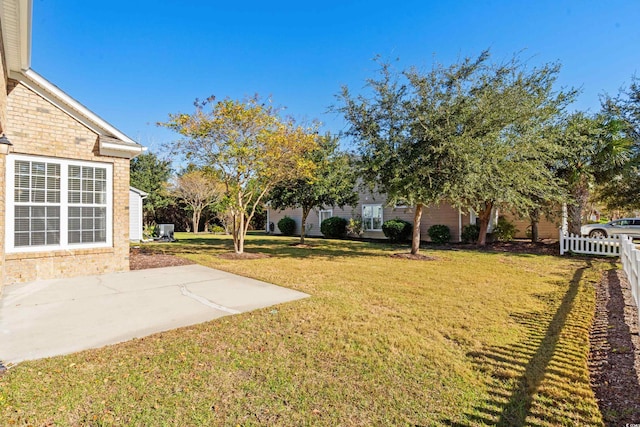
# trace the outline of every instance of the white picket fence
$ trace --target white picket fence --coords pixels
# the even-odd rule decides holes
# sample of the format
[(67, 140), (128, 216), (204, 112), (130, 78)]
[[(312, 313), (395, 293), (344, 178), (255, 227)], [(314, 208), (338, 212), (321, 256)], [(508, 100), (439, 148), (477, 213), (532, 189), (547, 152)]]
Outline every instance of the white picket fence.
[[(620, 257), (624, 272), (630, 285), (632, 295), (636, 304), (636, 307), (639, 307), (640, 283), (640, 252), (636, 247), (631, 237), (624, 235), (621, 238), (621, 253)], [(638, 311), (638, 319), (640, 323), (640, 311)]]
[[(638, 250), (631, 237), (626, 235), (616, 235), (605, 238), (592, 238), (573, 235), (564, 232), (560, 229), (560, 255), (569, 252), (587, 254), (611, 256), (619, 256), (623, 267), (624, 272), (630, 285), (632, 295), (637, 308), (639, 307), (640, 287), (640, 250)], [(638, 319), (640, 323), (640, 311), (637, 309)]]
[(608, 256), (620, 256), (621, 236), (619, 235), (615, 235), (608, 237), (594, 238), (588, 237), (584, 237), (567, 233), (560, 229), (559, 235), (560, 251), (560, 255), (563, 255), (568, 252), (580, 254), (588, 254)]

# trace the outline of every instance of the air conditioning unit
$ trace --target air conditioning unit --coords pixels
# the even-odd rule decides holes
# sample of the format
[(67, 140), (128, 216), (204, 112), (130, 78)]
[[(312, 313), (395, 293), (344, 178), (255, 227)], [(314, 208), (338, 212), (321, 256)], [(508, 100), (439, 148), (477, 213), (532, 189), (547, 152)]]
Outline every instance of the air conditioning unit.
[(167, 241), (171, 242), (175, 241), (174, 236), (174, 224), (158, 224), (158, 235), (159, 235), (157, 240), (163, 241)]

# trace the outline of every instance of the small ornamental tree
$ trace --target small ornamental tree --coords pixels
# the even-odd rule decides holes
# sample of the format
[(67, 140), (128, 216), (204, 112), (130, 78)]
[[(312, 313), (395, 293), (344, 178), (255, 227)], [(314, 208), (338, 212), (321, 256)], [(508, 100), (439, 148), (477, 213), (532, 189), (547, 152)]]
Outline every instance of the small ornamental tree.
[(241, 101), (227, 99), (216, 101), (214, 97), (201, 102), (196, 99), (194, 112), (190, 114), (178, 113), (169, 115), (169, 121), (158, 124), (176, 131), (182, 138), (173, 143), (173, 151), (184, 156), (197, 166), (210, 168), (217, 173), (225, 188), (224, 206), (230, 218), (235, 252), (239, 254), (244, 252), (245, 238), (251, 220), (268, 193), (277, 185), (283, 182), (311, 176), (314, 169), (313, 162), (308, 159), (309, 153), (316, 148), (316, 128), (299, 126), (293, 120), (281, 118), (269, 102), (263, 102), (257, 96)]
[(273, 189), (269, 196), (271, 207), (275, 209), (298, 208), (302, 209), (300, 243), (304, 245), (306, 230), (306, 223), (308, 216), (312, 209), (323, 209), (328, 207), (352, 205), (358, 202), (358, 195), (355, 190), (356, 184), (356, 179), (351, 167), (348, 155), (338, 150), (338, 139), (328, 134), (317, 139), (317, 146), (315, 150), (308, 152), (307, 158), (314, 166), (313, 173), (306, 177), (282, 182)]
[(181, 175), (175, 178), (174, 182), (169, 186), (169, 193), (177, 199), (179, 203), (186, 207), (186, 209), (192, 213), (192, 227), (194, 233), (198, 234), (200, 219), (203, 211), (221, 201), (224, 193), (224, 188), (222, 184), (213, 174), (200, 170), (192, 170)]

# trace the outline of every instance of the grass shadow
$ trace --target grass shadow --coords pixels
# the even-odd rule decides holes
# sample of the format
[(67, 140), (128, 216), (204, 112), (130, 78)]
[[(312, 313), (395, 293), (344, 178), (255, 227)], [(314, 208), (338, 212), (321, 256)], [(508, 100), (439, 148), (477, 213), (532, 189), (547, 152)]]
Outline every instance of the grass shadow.
[(585, 271), (591, 267), (591, 262), (587, 260), (586, 265), (576, 270), (564, 294), (537, 296), (549, 308), (558, 307), (554, 310), (511, 314), (512, 319), (525, 327), (528, 332), (524, 340), (507, 346), (495, 346), (482, 351), (468, 353), (477, 370), (490, 374), (487, 389), (490, 397), (466, 414), (463, 422), (446, 419), (442, 423), (453, 426), (496, 425), (500, 426), (549, 425), (601, 425), (597, 410), (581, 403), (582, 397), (590, 393), (589, 379), (574, 367), (586, 364), (586, 350), (588, 342), (582, 348), (585, 332), (584, 322), (589, 320), (588, 313), (577, 313), (576, 303)]

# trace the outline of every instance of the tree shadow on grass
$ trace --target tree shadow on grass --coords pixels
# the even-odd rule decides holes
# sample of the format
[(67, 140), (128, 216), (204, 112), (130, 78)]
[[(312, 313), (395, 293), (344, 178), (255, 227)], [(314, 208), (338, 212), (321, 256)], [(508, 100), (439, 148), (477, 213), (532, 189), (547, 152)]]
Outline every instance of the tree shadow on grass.
[[(300, 241), (296, 238), (267, 236), (263, 238), (253, 236), (245, 241), (245, 251), (249, 253), (262, 253), (274, 257), (309, 258), (361, 257), (380, 256), (388, 256), (394, 253), (403, 252), (409, 253), (409, 245), (378, 244), (374, 245), (365, 242), (352, 240), (342, 240), (337, 245), (335, 240), (325, 241), (321, 239), (307, 239), (308, 247), (298, 247), (294, 245)], [(199, 238), (195, 237), (178, 241), (177, 243), (151, 244), (143, 247), (143, 251), (155, 252), (161, 252), (169, 254), (210, 254), (230, 252), (234, 250), (233, 241), (229, 238), (210, 238), (205, 237)]]
[(528, 329), (527, 337), (520, 342), (505, 346), (496, 346), (482, 351), (469, 353), (473, 363), (488, 378), (486, 386), (490, 397), (464, 415), (463, 421), (447, 419), (441, 420), (444, 424), (452, 426), (496, 425), (501, 426), (601, 425), (596, 405), (585, 404), (583, 398), (590, 395), (589, 379), (582, 368), (586, 363), (588, 344), (588, 328), (591, 314), (582, 311), (580, 305), (576, 306), (576, 299), (579, 295), (583, 274), (592, 264), (588, 260), (586, 265), (576, 271), (564, 295), (558, 292), (537, 296), (549, 309), (542, 311), (512, 314), (511, 318)]
[(620, 279), (620, 272), (614, 268), (606, 272), (597, 290), (596, 318), (591, 331), (591, 348), (590, 367), (592, 371), (592, 384), (606, 425), (621, 425), (637, 423), (640, 418), (640, 385), (638, 381), (638, 373), (635, 366), (637, 346), (638, 339), (637, 310), (630, 291), (628, 282)]

